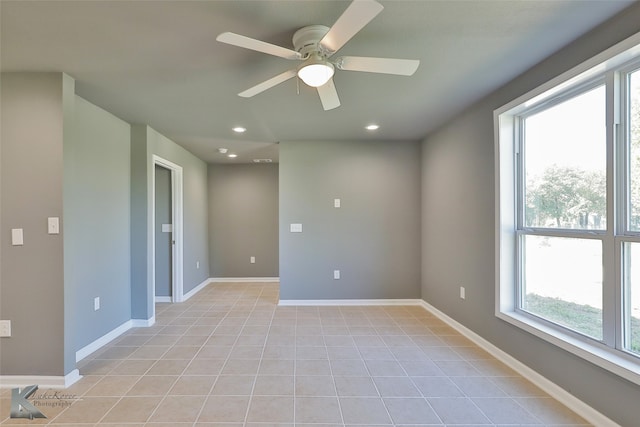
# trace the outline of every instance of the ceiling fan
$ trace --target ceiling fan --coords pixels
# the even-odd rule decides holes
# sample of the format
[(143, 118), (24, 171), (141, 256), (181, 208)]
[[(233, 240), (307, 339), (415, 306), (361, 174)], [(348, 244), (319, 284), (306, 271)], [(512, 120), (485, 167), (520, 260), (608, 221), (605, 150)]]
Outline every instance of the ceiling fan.
[(384, 7), (374, 0), (354, 0), (337, 20), (331, 28), (320, 25), (307, 26), (296, 31), (292, 38), (294, 50), (229, 32), (221, 33), (216, 39), (217, 41), (292, 60), (304, 61), (297, 67), (289, 70), (256, 85), (238, 94), (239, 96), (249, 98), (288, 80), (296, 76), (309, 86), (316, 87), (324, 110), (330, 110), (340, 106), (340, 101), (333, 80), (334, 70), (358, 71), (408, 76), (413, 75), (419, 66), (420, 60), (348, 56), (340, 57), (334, 60), (328, 60), (381, 11)]

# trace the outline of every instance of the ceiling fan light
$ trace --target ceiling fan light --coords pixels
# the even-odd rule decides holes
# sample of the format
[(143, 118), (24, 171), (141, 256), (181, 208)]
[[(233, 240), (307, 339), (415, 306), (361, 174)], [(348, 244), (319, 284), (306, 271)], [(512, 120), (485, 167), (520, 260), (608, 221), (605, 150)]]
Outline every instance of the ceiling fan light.
[(324, 61), (315, 61), (315, 60), (307, 63), (298, 70), (298, 76), (306, 85), (313, 87), (320, 87), (327, 83), (334, 75), (334, 66), (330, 62)]

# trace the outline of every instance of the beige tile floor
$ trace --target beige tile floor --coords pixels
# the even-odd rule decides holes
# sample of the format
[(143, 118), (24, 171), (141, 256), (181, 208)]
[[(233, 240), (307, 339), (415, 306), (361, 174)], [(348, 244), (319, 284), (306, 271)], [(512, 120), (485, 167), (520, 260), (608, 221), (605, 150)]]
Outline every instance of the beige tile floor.
[(157, 304), (156, 324), (149, 328), (134, 328), (79, 363), (82, 380), (63, 392), (76, 398), (59, 407), (39, 407), (49, 418), (35, 421), (8, 419), (9, 391), (2, 391), (2, 425), (48, 424), (54, 426), (199, 427), (240, 427), (433, 426), (584, 425), (588, 423), (483, 351), (422, 308), (410, 306), (342, 307), (277, 307), (279, 285), (266, 283), (251, 284), (212, 284), (183, 304)]

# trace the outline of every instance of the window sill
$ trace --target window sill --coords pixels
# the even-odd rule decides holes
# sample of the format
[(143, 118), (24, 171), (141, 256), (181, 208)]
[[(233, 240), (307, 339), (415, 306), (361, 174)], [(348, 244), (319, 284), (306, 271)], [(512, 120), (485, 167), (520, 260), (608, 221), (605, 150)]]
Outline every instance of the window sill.
[(640, 363), (636, 361), (631, 360), (632, 356), (627, 356), (618, 350), (612, 349), (583, 340), (577, 338), (529, 317), (516, 312), (511, 311), (509, 312), (499, 312), (495, 315), (501, 319), (528, 332), (537, 337), (546, 341), (625, 379), (635, 384), (640, 385)]

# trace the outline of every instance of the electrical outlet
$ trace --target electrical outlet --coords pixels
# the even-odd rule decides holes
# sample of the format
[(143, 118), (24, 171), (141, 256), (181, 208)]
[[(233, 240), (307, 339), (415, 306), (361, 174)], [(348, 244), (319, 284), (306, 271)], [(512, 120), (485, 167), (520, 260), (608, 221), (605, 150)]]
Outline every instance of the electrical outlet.
[(94, 311), (96, 311), (100, 309), (100, 297), (95, 297), (94, 300)]
[(255, 256), (251, 256), (250, 258), (250, 262), (251, 264), (255, 264), (256, 260)]
[(9, 320), (0, 320), (0, 337), (11, 337), (11, 321)]
[(334, 270), (333, 275), (334, 280), (339, 280), (340, 278), (340, 270)]
[(464, 287), (460, 287), (460, 298), (464, 300), (465, 298), (466, 300), (466, 294), (465, 289)]

